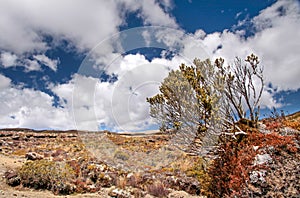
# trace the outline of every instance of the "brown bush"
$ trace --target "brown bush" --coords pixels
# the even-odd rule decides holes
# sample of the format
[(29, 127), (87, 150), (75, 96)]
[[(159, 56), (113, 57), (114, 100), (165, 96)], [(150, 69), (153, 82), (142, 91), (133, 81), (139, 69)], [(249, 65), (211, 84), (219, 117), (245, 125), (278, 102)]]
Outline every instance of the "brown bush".
[(154, 182), (156, 183), (150, 184), (147, 186), (147, 192), (151, 195), (155, 196), (156, 197), (166, 197), (169, 193), (169, 192), (166, 188), (163, 183), (159, 182)]

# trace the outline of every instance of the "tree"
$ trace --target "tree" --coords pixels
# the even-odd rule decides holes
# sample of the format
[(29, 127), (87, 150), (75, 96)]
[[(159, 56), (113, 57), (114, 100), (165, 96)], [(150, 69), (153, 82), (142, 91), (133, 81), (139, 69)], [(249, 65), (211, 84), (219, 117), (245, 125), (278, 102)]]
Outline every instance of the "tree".
[(224, 86), (224, 76), (222, 76), (221, 69), (216, 69), (217, 67), (209, 60), (201, 61), (198, 59), (194, 59), (194, 66), (187, 66), (183, 63), (179, 68), (179, 70), (171, 71), (162, 83), (159, 89), (161, 93), (146, 99), (150, 104), (150, 115), (155, 118), (160, 122), (162, 130), (174, 129), (178, 132), (175, 144), (179, 146), (188, 145), (196, 138), (202, 138), (208, 134), (206, 132), (216, 128), (215, 122), (218, 118), (218, 114)]
[[(169, 74), (163, 81), (159, 89), (162, 92), (146, 100), (150, 103), (150, 115), (158, 120), (161, 126), (161, 130), (165, 130), (172, 129), (180, 132), (181, 142), (184, 143), (191, 142), (191, 140), (197, 138), (202, 140), (212, 134), (219, 135), (228, 128), (233, 126), (236, 121), (243, 119), (250, 119), (251, 122), (256, 123), (258, 119), (259, 111), (259, 103), (263, 89), (263, 70), (259, 65), (259, 61), (257, 56), (252, 54), (244, 61), (247, 63), (242, 63), (241, 59), (237, 58), (234, 65), (224, 66), (224, 59), (220, 58), (215, 60), (214, 64), (208, 59), (203, 61), (195, 59), (192, 66), (188, 66), (184, 64), (180, 65), (179, 70), (172, 70)], [(249, 110), (249, 116), (245, 113)]]
[[(259, 64), (260, 62), (257, 56), (251, 53), (246, 59), (244, 64), (240, 58), (236, 58), (234, 65), (229, 65), (226, 69), (224, 66), (224, 59), (220, 58), (215, 60), (215, 65), (220, 68), (222, 73), (225, 77), (225, 87), (224, 92), (226, 104), (225, 108), (226, 112), (232, 119), (232, 121), (237, 121), (243, 119), (248, 119), (255, 125), (257, 122), (259, 117), (260, 105), (259, 103), (261, 98), (264, 86), (263, 72), (263, 68)], [(249, 112), (249, 116), (246, 115), (247, 111)]]

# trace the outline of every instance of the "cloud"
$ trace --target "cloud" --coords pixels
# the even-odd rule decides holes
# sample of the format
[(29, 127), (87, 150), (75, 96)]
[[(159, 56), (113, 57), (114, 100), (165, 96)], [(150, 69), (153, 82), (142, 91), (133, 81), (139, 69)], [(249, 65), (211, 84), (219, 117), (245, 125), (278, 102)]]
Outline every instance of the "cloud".
[(11, 82), (12, 81), (8, 78), (0, 74), (0, 91), (1, 91), (9, 87)]
[(98, 1), (92, 0), (88, 3), (81, 0), (75, 2), (70, 0), (62, 1), (57, 0), (51, 1), (25, 0), (21, 2), (13, 0), (11, 1), (1, 1), (0, 11), (1, 15), (0, 28), (6, 31), (1, 31), (0, 35), (1, 43), (0, 48), (19, 53), (38, 51), (45, 51), (50, 47), (44, 39), (43, 36), (48, 35), (59, 38), (62, 38), (72, 42), (75, 47), (80, 50), (90, 49), (103, 39), (109, 35), (116, 32), (118, 27), (122, 22), (118, 14), (117, 5), (112, 1)]
[(43, 54), (41, 55), (34, 55), (33, 58), (40, 62), (42, 64), (46, 66), (47, 66), (54, 71), (57, 71), (57, 66), (59, 62), (59, 60), (53, 60), (47, 57), (47, 56)]
[(52, 70), (57, 72), (57, 67), (59, 63), (59, 59), (54, 60), (48, 57), (44, 54), (36, 54), (31, 57), (33, 58), (25, 58), (27, 57), (22, 55), (18, 56), (15, 54), (8, 52), (2, 52), (0, 56), (0, 60), (1, 66), (5, 68), (14, 67), (24, 67), (24, 72), (38, 71), (42, 71), (41, 65), (47, 66), (48, 67)]
[(299, 58), (300, 50), (300, 5), (299, 1), (277, 1), (275, 4), (261, 12), (258, 16), (253, 19), (253, 22), (255, 26), (259, 31), (249, 42), (252, 48), (256, 49), (257, 53), (261, 56), (262, 62), (265, 66), (268, 81), (280, 90), (296, 90), (300, 88), (300, 81), (299, 77), (300, 73), (299, 66), (300, 56)]
[(13, 66), (24, 66), (26, 72), (33, 71), (42, 71), (40, 64), (47, 66), (55, 72), (57, 69), (57, 58), (53, 57), (46, 57), (45, 52), (50, 51), (59, 46), (66, 41), (69, 48), (75, 49), (79, 53), (85, 53), (93, 49), (97, 44), (102, 43), (102, 47), (106, 49), (101, 60), (105, 63), (105, 55), (109, 59), (115, 48), (109, 43), (101, 42), (119, 32), (119, 26), (126, 24), (126, 13), (136, 12), (146, 25), (153, 25), (174, 27), (178, 27), (174, 18), (166, 12), (173, 6), (171, 0), (166, 0), (159, 3), (154, 0), (145, 0), (141, 1), (131, 0), (114, 0), (110, 1), (100, 0), (90, 0), (88, 4), (83, 0), (74, 1), (70, 0), (61, 1), (57, 0), (50, 1), (28, 0), (20, 1), (13, 0), (9, 1), (0, 1), (0, 50), (4, 51), (3, 58), (5, 62), (4, 67)]
[[(122, 74), (110, 89), (106, 89), (111, 96), (110, 103), (110, 109), (102, 110), (102, 115), (106, 112), (112, 112), (112, 124), (118, 128), (114, 129), (127, 131), (148, 129), (154, 126), (154, 122), (149, 115), (149, 105), (146, 101), (146, 97), (151, 97), (159, 92), (158, 88), (163, 79), (166, 77), (170, 69), (176, 68), (179, 66), (174, 62), (183, 62), (180, 60), (169, 60), (158, 58), (154, 59), (151, 61), (146, 60), (143, 55), (135, 54), (137, 55), (126, 55), (120, 64), (129, 65), (131, 66), (122, 69)], [(98, 92), (95, 93), (101, 97), (103, 88), (102, 86), (109, 86), (106, 84), (101, 84), (100, 82)]]
[[(21, 1), (11, 0), (11, 1), (0, 1), (0, 39), (1, 63), (2, 67), (24, 67), (24, 72), (37, 71), (42, 71), (42, 65), (49, 67), (52, 71), (57, 71), (58, 59), (45, 56), (46, 51), (51, 50), (60, 45), (60, 42), (65, 41), (79, 53), (86, 52), (90, 50), (101, 41), (118, 32), (120, 26), (126, 23), (124, 17), (125, 13), (133, 12), (137, 12), (139, 17), (142, 18), (145, 24), (156, 25), (164, 25), (177, 27), (175, 20), (166, 11), (172, 8), (172, 1), (166, 0), (159, 4), (155, 0), (139, 1), (104, 1), (92, 0), (87, 3), (83, 0), (75, 1), (70, 0), (62, 1), (57, 0), (49, 1), (27, 0)], [(41, 91), (24, 88), (21, 86), (17, 87), (12, 85), (10, 79), (0, 75), (1, 85), (1, 116), (0, 127), (60, 128), (62, 129), (73, 128), (73, 118), (69, 116), (73, 109), (72, 102), (72, 93), (75, 80), (80, 80), (81, 84), (79, 88), (79, 93), (86, 91), (93, 85), (98, 82), (98, 79), (75, 75), (72, 80), (64, 84), (51, 85), (50, 89), (59, 96), (60, 101), (60, 106), (53, 106), (54, 97)], [(113, 115), (108, 113), (111, 106), (110, 102), (111, 98), (107, 98), (111, 95), (115, 85), (104, 82), (96, 86), (101, 94), (97, 103), (89, 106), (90, 102), (87, 97), (83, 97), (77, 106), (74, 107), (81, 117), (78, 124), (79, 128), (88, 128), (91, 124), (91, 117), (94, 107), (104, 107), (104, 109), (98, 111), (100, 117), (99, 122), (108, 122), (108, 125), (113, 126)], [(110, 59), (121, 54), (113, 55), (114, 47), (108, 44), (105, 48), (107, 56), (103, 56), (101, 61), (106, 63), (106, 59)], [(123, 65), (118, 74), (130, 70), (130, 58), (125, 59), (121, 61)], [(136, 63), (142, 61), (147, 62), (144, 57), (136, 58)], [(38, 116), (39, 121), (35, 120)]]
[(15, 66), (17, 62), (18, 57), (17, 56), (17, 55), (7, 52), (3, 52), (2, 54), (1, 52), (0, 61), (3, 67), (7, 68), (10, 67)]
[(235, 15), (235, 19), (238, 19), (243, 13), (244, 12), (239, 12)]
[(61, 107), (54, 107), (53, 104), (54, 97), (43, 92), (25, 88), (13, 86), (10, 84), (11, 80), (3, 75), (0, 75), (0, 96), (1, 100), (0, 107), (0, 128), (17, 127), (25, 127), (37, 129), (68, 129), (75, 128), (74, 124), (72, 119), (70, 119), (69, 111)]
[(163, 79), (165, 78), (170, 70), (177, 68), (180, 63), (184, 62), (183, 58), (177, 56), (170, 60), (162, 58), (156, 58), (149, 62), (143, 55), (137, 54), (130, 54), (122, 57), (117, 61), (118, 67), (106, 68), (118, 76), (118, 80), (114, 82), (101, 82), (98, 78), (76, 74), (70, 81), (63, 84), (52, 84), (48, 87), (59, 97), (60, 104), (64, 109), (68, 109), (73, 114), (77, 129), (90, 130), (98, 130), (101, 125), (108, 129), (115, 131), (128, 131), (149, 129), (154, 126), (154, 122), (149, 115), (149, 106), (146, 102), (146, 97), (150, 97), (159, 92), (158, 88)]
[[(144, 19), (145, 24), (158, 25), (164, 25), (176, 27), (175, 19), (168, 14), (154, 0), (134, 1), (136, 0), (124, 1), (104, 1), (92, 0), (88, 3), (83, 0), (74, 1), (70, 0), (61, 1), (57, 0), (48, 1), (30, 0), (19, 1), (15, 0), (9, 1), (1, 1), (0, 6), (0, 48), (17, 54), (21, 54), (27, 52), (43, 52), (51, 48), (51, 47), (44, 38), (45, 35), (53, 37), (59, 41), (63, 39), (69, 41), (77, 50), (82, 51), (89, 50), (104, 39), (113, 34), (118, 32), (119, 26), (125, 23), (124, 13), (134, 11), (138, 11), (140, 16)], [(168, 1), (164, 1), (165, 7), (170, 7), (171, 3)]]
[(162, 10), (158, 5), (158, 4), (153, 1), (145, 0), (144, 0), (142, 4), (141, 5), (142, 12), (142, 16), (144, 19), (144, 24), (147, 25), (149, 24), (154, 25), (160, 25), (168, 27), (172, 27), (175, 28), (179, 26), (176, 23), (174, 18), (173, 18)]
[(161, 0), (156, 2), (160, 3), (162, 5), (165, 11), (168, 11), (174, 8), (173, 0)]
[(40, 71), (41, 69), (41, 67), (37, 60), (24, 59), (26, 60), (21, 60), (23, 61), (18, 63), (21, 64), (18, 66), (24, 66), (25, 68), (25, 72), (36, 71)]
[[(252, 53), (254, 53), (260, 57), (261, 63), (264, 67), (264, 72), (266, 79), (266, 84), (271, 83), (278, 91), (295, 90), (300, 89), (300, 72), (299, 68), (300, 56), (300, 5), (298, 1), (279, 1), (264, 10), (262, 10), (258, 16), (255, 17), (250, 21), (256, 30), (253, 36), (245, 37), (244, 31), (238, 31), (232, 32), (227, 30), (206, 35), (201, 41), (205, 47), (205, 49), (212, 59), (219, 57), (222, 57), (229, 61), (228, 63), (232, 62), (236, 56), (243, 58)], [(186, 47), (186, 50), (185, 54), (193, 53), (194, 51), (192, 47)], [(186, 43), (187, 46), (191, 44)]]
[[(167, 11), (169, 11), (173, 6), (172, 2), (168, 0), (160, 1), (158, 2), (154, 0), (139, 0), (141, 1), (133, 0), (120, 0), (127, 11), (128, 12), (138, 12), (138, 16), (143, 19), (144, 26), (145, 25), (166, 26), (166, 27), (177, 28), (178, 26), (176, 22), (176, 19), (170, 15)], [(160, 5), (161, 3), (162, 7)]]
[(284, 25), (283, 22), (297, 22), (299, 19), (299, 13), (300, 5), (299, 1), (295, 0), (286, 1), (284, 0), (280, 0), (278, 1), (272, 5), (261, 11), (259, 15), (253, 18), (252, 22), (253, 22), (257, 31), (261, 31), (272, 27)]

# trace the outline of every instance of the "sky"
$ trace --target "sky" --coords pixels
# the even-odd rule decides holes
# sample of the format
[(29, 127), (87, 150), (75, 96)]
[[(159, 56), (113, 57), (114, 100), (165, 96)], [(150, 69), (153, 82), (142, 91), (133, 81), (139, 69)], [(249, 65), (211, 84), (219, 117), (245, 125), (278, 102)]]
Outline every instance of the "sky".
[(149, 106), (146, 102), (146, 98), (157, 94), (159, 85), (171, 69), (177, 69), (181, 63), (191, 64), (194, 58), (211, 59), (222, 57), (226, 60), (225, 64), (232, 64), (236, 57), (244, 58), (252, 52), (260, 57), (260, 64), (264, 67), (265, 87), (261, 101), (262, 115), (267, 115), (273, 107), (290, 114), (300, 110), (299, 100), (300, 96), (300, 3), (296, 0), (253, 0), (249, 1), (229, 0), (118, 0), (43, 0), (0, 0), (0, 128), (15, 128), (20, 127), (38, 129), (70, 129), (91, 130), (134, 131), (152, 129), (156, 127), (155, 121), (149, 117)]

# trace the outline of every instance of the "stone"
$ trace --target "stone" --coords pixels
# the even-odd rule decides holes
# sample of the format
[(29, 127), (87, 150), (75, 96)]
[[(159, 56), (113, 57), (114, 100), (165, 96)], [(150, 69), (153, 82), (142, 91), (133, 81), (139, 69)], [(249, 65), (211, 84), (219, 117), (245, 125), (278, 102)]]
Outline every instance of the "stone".
[(28, 160), (34, 160), (32, 161), (36, 160), (40, 160), (43, 159), (43, 156), (37, 153), (33, 152), (28, 152), (30, 153), (26, 153), (25, 158)]
[(131, 193), (124, 189), (116, 188), (112, 188), (108, 194), (109, 196), (114, 197), (130, 198), (134, 196), (131, 195)]
[(266, 153), (267, 154), (260, 154), (256, 155), (254, 163), (254, 165), (261, 165), (263, 164), (272, 162), (272, 159), (270, 155)]
[(153, 198), (155, 197), (149, 194), (146, 194), (144, 198)]
[(188, 192), (183, 191), (175, 191), (171, 193), (168, 195), (168, 198), (187, 198), (191, 196), (187, 193)]
[(262, 171), (252, 171), (250, 175), (250, 179), (251, 183), (257, 183), (258, 181), (265, 182), (265, 178), (264, 178), (266, 175), (266, 171), (264, 170), (260, 170)]
[(11, 186), (18, 186), (20, 183), (20, 178), (16, 172), (12, 171), (7, 171), (4, 175), (4, 176), (6, 179), (6, 183)]

